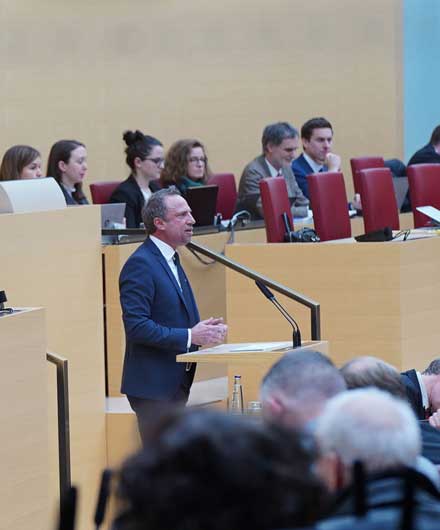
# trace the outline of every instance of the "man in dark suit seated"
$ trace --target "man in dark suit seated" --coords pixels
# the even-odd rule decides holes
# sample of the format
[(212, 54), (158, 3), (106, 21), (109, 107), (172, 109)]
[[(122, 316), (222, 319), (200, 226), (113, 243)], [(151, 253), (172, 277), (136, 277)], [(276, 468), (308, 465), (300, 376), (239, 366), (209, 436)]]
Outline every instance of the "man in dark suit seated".
[(401, 377), (407, 393), (407, 397), (417, 417), (421, 420), (429, 418), (440, 409), (440, 358), (434, 359), (422, 373), (413, 369), (402, 373)]
[(415, 153), (409, 160), (408, 165), (428, 163), (433, 163), (440, 164), (440, 124), (433, 131), (431, 137), (430, 142), (422, 148)]
[[(330, 490), (338, 494), (335, 504), (328, 517), (315, 527), (319, 530), (378, 530), (406, 528), (433, 530), (437, 528), (440, 518), (440, 496), (434, 485), (422, 475), (414, 470), (420, 451), (420, 434), (415, 417), (408, 404), (376, 388), (362, 388), (339, 394), (329, 401), (317, 422), (315, 433), (322, 458), (316, 469), (325, 480)], [(358, 461), (362, 465), (363, 473), (353, 467)], [(401, 525), (405, 518), (407, 525)]]
[(285, 178), (293, 217), (307, 217), (309, 201), (303, 194), (296, 181), (290, 166), (299, 144), (298, 131), (285, 121), (265, 126), (262, 138), (262, 147), (263, 153), (248, 164), (244, 169), (240, 180), (237, 205), (236, 210), (248, 210), (254, 219), (262, 219), (263, 215), (259, 184), (262, 179), (279, 176)]
[(306, 197), (310, 199), (308, 187), (307, 175), (315, 173), (331, 171), (340, 171), (341, 165), (341, 159), (339, 155), (332, 153), (333, 133), (333, 129), (331, 123), (326, 119), (322, 117), (313, 118), (304, 123), (301, 129), (301, 138), (303, 146), (303, 153), (292, 162), (292, 168), (299, 186)]
[[(425, 414), (422, 405), (422, 399), (416, 371), (412, 370), (401, 375), (395, 367), (375, 357), (367, 356), (362, 356), (353, 359), (341, 367), (341, 372), (349, 389), (353, 389), (365, 387), (374, 387), (388, 392), (396, 398), (407, 400), (412, 407), (418, 418), (422, 437), (422, 455), (436, 465), (440, 465), (440, 432), (432, 418), (429, 422), (424, 420)], [(419, 462), (421, 470), (430, 472), (422, 461)], [(426, 378), (420, 374), (420, 378)], [(437, 421), (437, 413), (434, 417)]]
[(219, 343), (224, 340), (227, 329), (221, 318), (210, 318), (201, 322), (191, 287), (181, 265), (176, 249), (188, 243), (192, 235), (194, 222), (189, 205), (174, 186), (154, 193), (143, 210), (143, 220), (148, 236), (144, 243), (129, 257), (120, 274), (120, 296), (126, 339), (126, 347), (123, 370), (121, 392), (126, 394), (131, 406), (136, 413), (142, 435), (142, 424), (154, 405), (161, 401), (186, 403), (195, 372), (195, 364), (176, 363), (176, 355), (197, 349), (199, 345)]

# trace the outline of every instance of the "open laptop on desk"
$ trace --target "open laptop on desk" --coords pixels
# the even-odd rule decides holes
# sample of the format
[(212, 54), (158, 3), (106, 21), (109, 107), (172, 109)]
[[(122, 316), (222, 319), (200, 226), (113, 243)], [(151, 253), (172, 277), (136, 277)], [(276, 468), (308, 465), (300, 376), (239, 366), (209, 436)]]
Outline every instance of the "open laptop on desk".
[(111, 203), (109, 204), (101, 204), (101, 229), (125, 228), (124, 220), (126, 203)]
[(214, 224), (214, 220), (216, 213), (216, 209), (218, 190), (218, 185), (205, 185), (203, 186), (191, 187), (187, 188), (185, 197), (192, 211), (192, 214), (196, 222), (194, 226), (209, 226)]

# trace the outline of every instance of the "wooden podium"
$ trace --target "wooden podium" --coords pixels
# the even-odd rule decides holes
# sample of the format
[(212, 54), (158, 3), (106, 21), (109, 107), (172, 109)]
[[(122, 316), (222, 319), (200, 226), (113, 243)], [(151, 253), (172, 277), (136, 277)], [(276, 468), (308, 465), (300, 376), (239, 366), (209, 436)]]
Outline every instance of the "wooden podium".
[[(232, 394), (233, 375), (241, 375), (245, 405), (250, 401), (259, 400), (259, 390), (261, 381), (271, 366), (287, 352), (292, 349), (292, 342), (260, 342), (258, 343), (246, 343), (226, 344), (193, 352), (183, 354), (176, 356), (177, 362), (190, 362), (220, 364), (227, 365), (228, 385), (228, 395)], [(328, 341), (304, 341), (302, 349), (316, 350), (328, 355)]]
[(46, 358), (46, 329), (43, 309), (22, 309), (9, 314), (0, 313), (0, 399), (3, 407), (0, 416), (2, 428), (2, 441), (0, 449), (0, 464), (2, 471), (2, 481), (0, 487), (0, 495), (2, 499), (2, 508), (0, 512), (0, 528), (4, 529), (27, 530), (31, 528), (37, 530), (47, 529), (50, 524), (49, 514), (48, 425), (47, 385), (48, 377)]

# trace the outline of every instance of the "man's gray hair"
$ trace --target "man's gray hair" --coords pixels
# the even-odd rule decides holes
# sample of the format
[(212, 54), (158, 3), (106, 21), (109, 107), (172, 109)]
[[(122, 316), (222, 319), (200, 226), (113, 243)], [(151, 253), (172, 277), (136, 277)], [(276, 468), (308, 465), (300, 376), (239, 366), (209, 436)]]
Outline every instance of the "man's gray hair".
[(325, 400), (345, 390), (346, 386), (342, 376), (329, 358), (320, 352), (312, 350), (293, 350), (288, 352), (276, 363), (272, 367), (263, 379), (260, 391), (262, 402), (266, 401), (273, 393), (280, 392), (288, 397), (299, 401), (303, 400), (305, 404), (311, 401)]
[(364, 465), (367, 472), (381, 472), (406, 466), (414, 466), (421, 450), (421, 435), (415, 416), (408, 404), (403, 401), (392, 396), (388, 393), (374, 388), (365, 388), (345, 392), (329, 400), (317, 421), (315, 433), (321, 451), (324, 455), (330, 452), (336, 453), (346, 468), (350, 470), (355, 461), (361, 461)]
[(371, 356), (361, 356), (353, 359), (342, 366), (340, 370), (346, 382), (348, 389), (362, 388), (367, 387), (374, 387), (388, 392), (392, 395), (401, 399), (406, 400), (406, 391), (400, 375), (397, 369), (390, 364), (378, 358)]
[(155, 218), (165, 219), (167, 212), (165, 200), (168, 197), (177, 195), (181, 197), (181, 193), (174, 185), (158, 191), (152, 194), (152, 195), (148, 201), (144, 206), (142, 210), (142, 218), (146, 232), (149, 235), (153, 234), (156, 230), (154, 223)]
[(263, 132), (262, 139), (262, 146), (263, 154), (265, 153), (267, 145), (270, 143), (276, 146), (280, 145), (284, 139), (291, 139), (295, 138), (299, 136), (298, 130), (293, 127), (293, 126), (286, 122), (280, 122), (272, 124), (266, 126)]
[(430, 363), (427, 368), (423, 371), (423, 375), (439, 375), (440, 373), (440, 359), (438, 358), (430, 362)]

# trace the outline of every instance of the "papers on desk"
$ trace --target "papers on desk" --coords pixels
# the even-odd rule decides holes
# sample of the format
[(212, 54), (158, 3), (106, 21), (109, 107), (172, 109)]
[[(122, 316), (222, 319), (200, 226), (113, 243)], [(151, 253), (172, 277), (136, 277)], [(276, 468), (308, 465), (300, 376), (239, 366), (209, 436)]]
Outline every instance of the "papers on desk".
[(245, 343), (240, 343), (222, 344), (211, 348), (207, 348), (198, 352), (209, 353), (222, 353), (226, 350), (230, 353), (260, 352), (264, 352), (277, 351), (285, 349), (292, 349), (292, 342), (282, 341), (284, 342), (267, 342)]
[(422, 206), (416, 208), (417, 210), (430, 218), (440, 224), (440, 210), (434, 207), (430, 206)]

